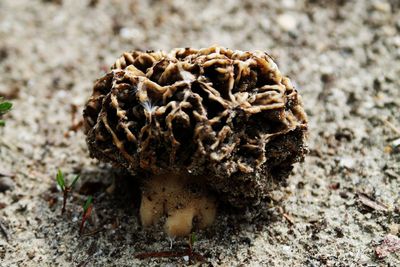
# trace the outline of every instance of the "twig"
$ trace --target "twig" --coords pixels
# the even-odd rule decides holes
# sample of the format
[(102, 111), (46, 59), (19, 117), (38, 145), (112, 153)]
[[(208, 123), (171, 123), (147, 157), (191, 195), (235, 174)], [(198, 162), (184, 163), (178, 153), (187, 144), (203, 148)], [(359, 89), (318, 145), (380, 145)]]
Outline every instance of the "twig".
[(187, 250), (183, 251), (169, 251), (153, 252), (141, 253), (136, 255), (135, 257), (139, 259), (154, 258), (160, 258), (165, 257), (169, 258), (176, 257), (183, 257), (188, 255), (189, 259), (193, 259), (199, 262), (205, 262), (205, 259), (201, 254), (194, 252), (189, 248)]
[(372, 198), (366, 194), (362, 192), (357, 192), (357, 195), (361, 203), (366, 206), (372, 209), (379, 211), (387, 212), (388, 211), (388, 207), (383, 203)]
[(390, 128), (398, 135), (400, 135), (400, 129), (398, 128), (392, 123), (386, 119), (382, 118), (380, 119)]
[(76, 114), (78, 110), (78, 106), (74, 104), (71, 104), (71, 125), (68, 129), (68, 131), (64, 133), (64, 135), (67, 139), (69, 136), (69, 131), (72, 131), (77, 132), (83, 125), (83, 119), (77, 119)]
[(135, 257), (139, 259), (153, 258), (168, 257), (168, 258), (173, 257), (182, 257), (187, 255), (187, 251), (182, 251), (178, 252), (174, 251), (162, 251), (160, 252), (150, 252), (138, 254)]
[(282, 215), (289, 223), (293, 225), (295, 223), (293, 219), (289, 214), (285, 213), (282, 207), (278, 207), (279, 212), (282, 214)]
[(189, 237), (188, 247), (186, 250), (182, 251), (168, 251), (154, 252), (150, 252), (138, 254), (135, 257), (139, 259), (154, 258), (165, 257), (169, 258), (174, 257), (181, 257), (188, 256), (189, 258), (189, 262), (190, 264), (193, 259), (197, 262), (204, 262), (206, 261), (204, 257), (200, 254), (193, 251), (194, 244), (197, 240), (195, 233), (191, 233)]
[(93, 231), (83, 234), (82, 236), (86, 237), (88, 236), (92, 236), (96, 234), (105, 230), (104, 228), (100, 228), (98, 229), (97, 229)]
[(8, 243), (9, 240), (9, 234), (6, 227), (5, 227), (1, 221), (0, 222), (0, 226), (1, 232), (5, 238)]
[(289, 223), (293, 225), (294, 223), (294, 221), (291, 217), (291, 216), (285, 213), (282, 214), (282, 215)]
[(80, 262), (77, 266), (78, 267), (84, 267), (88, 265), (89, 261), (90, 260), (84, 260)]

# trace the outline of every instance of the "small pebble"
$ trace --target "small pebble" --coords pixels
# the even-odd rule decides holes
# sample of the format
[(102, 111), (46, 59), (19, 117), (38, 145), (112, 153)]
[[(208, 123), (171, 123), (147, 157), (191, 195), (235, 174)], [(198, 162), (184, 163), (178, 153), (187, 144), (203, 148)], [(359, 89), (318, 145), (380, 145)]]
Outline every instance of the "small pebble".
[(389, 3), (383, 2), (375, 2), (373, 5), (374, 9), (383, 13), (390, 13), (391, 11), (391, 7)]
[(390, 224), (389, 227), (390, 234), (397, 235), (400, 231), (400, 224), (392, 223), (394, 224)]
[(285, 196), (285, 194), (281, 191), (275, 190), (273, 191), (272, 191), (270, 195), (271, 199), (275, 201), (275, 202), (279, 202), (283, 200)]
[(249, 246), (252, 246), (252, 241), (249, 237), (245, 237), (241, 239), (241, 241)]
[(141, 37), (141, 31), (135, 28), (131, 28), (123, 27), (125, 28), (121, 28), (120, 33), (119, 31), (120, 36), (124, 39), (130, 40), (131, 39), (136, 39)]
[(392, 146), (395, 147), (396, 147), (400, 146), (400, 138), (397, 139), (392, 142)]
[(31, 250), (27, 252), (27, 257), (28, 255), (29, 259), (33, 259), (35, 256), (35, 251), (33, 250)]
[(278, 16), (277, 21), (281, 28), (286, 31), (292, 31), (296, 30), (297, 26), (297, 20), (296, 22), (295, 16), (288, 14), (282, 14)]
[(289, 256), (293, 255), (292, 254), (292, 251), (290, 246), (286, 245), (283, 245), (282, 248), (282, 252)]
[(0, 177), (0, 192), (4, 192), (8, 190), (13, 191), (15, 187), (15, 183), (14, 182), (11, 178), (7, 177)]
[(340, 159), (339, 165), (342, 167), (344, 167), (348, 169), (352, 169), (355, 165), (355, 160), (353, 158), (349, 157), (344, 157)]

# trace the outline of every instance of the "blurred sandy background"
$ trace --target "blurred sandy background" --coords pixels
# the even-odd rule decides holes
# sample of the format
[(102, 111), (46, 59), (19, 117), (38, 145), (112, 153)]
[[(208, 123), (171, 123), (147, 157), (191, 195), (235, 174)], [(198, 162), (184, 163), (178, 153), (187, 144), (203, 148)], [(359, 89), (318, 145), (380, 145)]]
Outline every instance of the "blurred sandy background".
[[(136, 260), (133, 255), (140, 252), (169, 249), (170, 241), (161, 233), (144, 233), (136, 217), (137, 207), (134, 196), (129, 196), (129, 188), (110, 195), (103, 193), (113, 176), (121, 177), (108, 167), (89, 159), (82, 131), (70, 132), (68, 137), (64, 135), (72, 124), (71, 114), (76, 114), (78, 120), (94, 80), (104, 74), (122, 52), (134, 49), (171, 49), (175, 47), (204, 47), (217, 44), (234, 49), (267, 51), (275, 58), (282, 72), (291, 78), (302, 95), (310, 121), (309, 154), (305, 162), (296, 167), (287, 187), (276, 193), (273, 202), (265, 208), (264, 216), (245, 223), (221, 212), (215, 227), (208, 232), (199, 234), (195, 249), (207, 258), (209, 266), (400, 266), (399, 246), (400, 210), (400, 2), (396, 0), (376, 1), (315, 0), (253, 1), (216, 1), (52, 0), (0, 0), (0, 95), (14, 102), (14, 109), (5, 117), (7, 124), (0, 132), (0, 220), (5, 233), (0, 234), (0, 266), (172, 266), (186, 264), (184, 258)], [(77, 190), (69, 202), (67, 215), (60, 217), (61, 195), (56, 189), (54, 177), (58, 168), (69, 174), (80, 173), (82, 177)], [(95, 234), (79, 238), (78, 230), (82, 204), (87, 194), (95, 194), (95, 221), (88, 225), (89, 229), (103, 229)], [(174, 247), (184, 244), (185, 240), (174, 240)], [(376, 251), (391, 251), (383, 255)], [(393, 241), (392, 246), (387, 245), (388, 239)]]

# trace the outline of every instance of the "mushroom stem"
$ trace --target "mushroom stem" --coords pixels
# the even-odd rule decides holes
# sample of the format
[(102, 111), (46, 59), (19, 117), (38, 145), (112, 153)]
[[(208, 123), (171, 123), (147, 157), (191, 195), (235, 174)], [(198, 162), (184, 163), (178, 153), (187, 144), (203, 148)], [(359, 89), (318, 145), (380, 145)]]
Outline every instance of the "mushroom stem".
[(199, 228), (205, 228), (213, 224), (216, 214), (216, 199), (204, 188), (198, 183), (200, 177), (193, 176), (174, 173), (159, 175), (155, 175), (149, 178), (145, 183), (143, 188), (140, 212), (140, 218), (143, 226), (148, 227), (155, 224), (164, 216), (166, 217), (164, 228), (167, 234), (172, 237), (187, 236), (192, 230), (194, 224)]
[(193, 219), (195, 215), (195, 209), (191, 206), (182, 209), (178, 209), (169, 214), (167, 218), (165, 223), (164, 228), (166, 232), (169, 236), (187, 236), (191, 233)]

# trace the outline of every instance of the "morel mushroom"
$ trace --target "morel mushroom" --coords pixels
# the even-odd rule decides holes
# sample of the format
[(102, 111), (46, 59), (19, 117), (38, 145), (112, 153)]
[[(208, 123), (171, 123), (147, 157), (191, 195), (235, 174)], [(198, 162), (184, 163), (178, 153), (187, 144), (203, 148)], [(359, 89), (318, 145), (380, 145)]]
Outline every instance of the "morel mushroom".
[(268, 193), (286, 180), (295, 162), (302, 160), (307, 149), (304, 143), (307, 129), (307, 119), (300, 97), (288, 78), (283, 76), (269, 55), (261, 51), (249, 52), (235, 51), (217, 46), (198, 50), (192, 48), (176, 49), (168, 53), (160, 51), (135, 51), (123, 54), (112, 67), (111, 71), (95, 82), (93, 93), (84, 110), (84, 122), (90, 156), (124, 167), (143, 181), (142, 201), (140, 211), (141, 221), (144, 226), (152, 225), (166, 215), (165, 230), (171, 236), (181, 236), (190, 233), (194, 222), (201, 228), (209, 226), (214, 221), (217, 199), (238, 208), (260, 205), (261, 201), (268, 198)]

